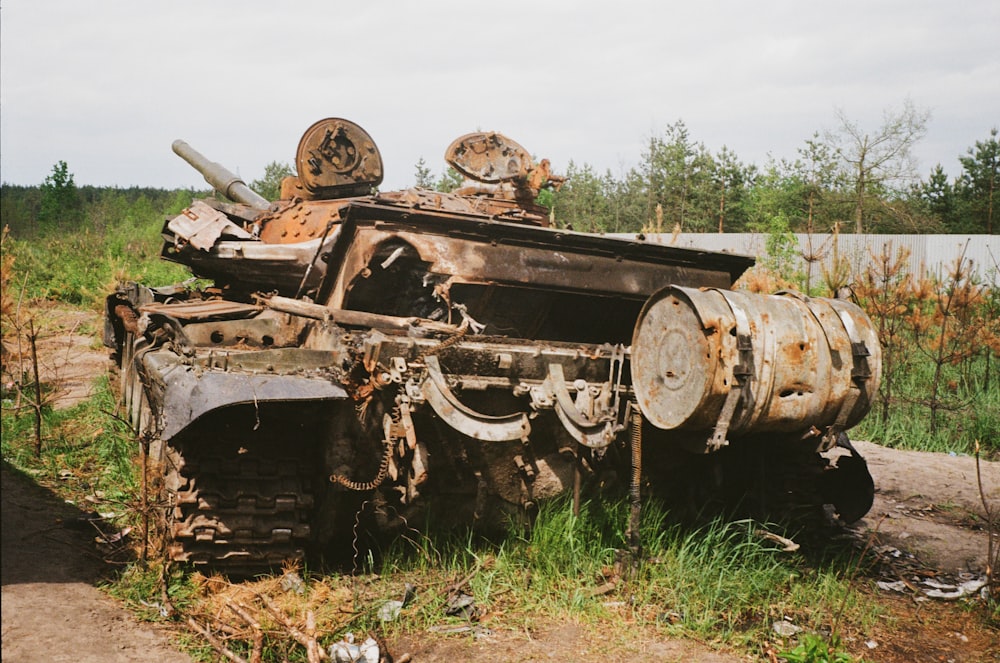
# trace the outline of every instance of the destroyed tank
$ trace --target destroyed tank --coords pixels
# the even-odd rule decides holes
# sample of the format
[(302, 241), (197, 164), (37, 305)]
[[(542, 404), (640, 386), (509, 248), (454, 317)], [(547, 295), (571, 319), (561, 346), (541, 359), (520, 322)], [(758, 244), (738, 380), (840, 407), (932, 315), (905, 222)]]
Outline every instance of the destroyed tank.
[(673, 509), (695, 511), (736, 503), (748, 508), (832, 508), (845, 522), (861, 518), (873, 503), (873, 480), (845, 433), (867, 413), (880, 381), (880, 347), (870, 321), (855, 304), (787, 292), (767, 296), (731, 289), (753, 260), (747, 257), (551, 228), (548, 210), (535, 202), (540, 189), (562, 185), (545, 160), (536, 164), (522, 146), (496, 132), (462, 135), (446, 149), (446, 161), (468, 180), (452, 194), (422, 189), (377, 193), (383, 166), (373, 139), (355, 123), (331, 117), (309, 127), (298, 146), (295, 177), (284, 180), (280, 201), (263, 200), (234, 175), (178, 140), (172, 147), (229, 200), (200, 199), (165, 224), (162, 258), (187, 265), (197, 282), (165, 287), (123, 283), (107, 298), (105, 340), (120, 365), (121, 404), (147, 454), (165, 506), (164, 532), (169, 558), (237, 573), (252, 572), (312, 553), (358, 549), (360, 527), (379, 535), (429, 522), (490, 527), (532, 514), (541, 499), (603, 487), (631, 491), (634, 519), (641, 495), (660, 495)]

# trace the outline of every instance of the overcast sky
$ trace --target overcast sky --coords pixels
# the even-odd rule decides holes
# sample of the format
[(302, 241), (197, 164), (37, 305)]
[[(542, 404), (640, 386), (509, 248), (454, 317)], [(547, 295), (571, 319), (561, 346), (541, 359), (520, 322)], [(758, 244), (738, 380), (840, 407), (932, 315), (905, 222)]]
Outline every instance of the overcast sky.
[(462, 2), (219, 1), (0, 0), (0, 178), (7, 183), (39, 185), (59, 159), (67, 162), (77, 184), (205, 188), (202, 178), (169, 150), (177, 137), (251, 181), (273, 160), (292, 164), (299, 137), (313, 121), (332, 116), (352, 119), (373, 135), (385, 162), (384, 190), (412, 185), (416, 161), (422, 157), (436, 174), (444, 169), (443, 150), (454, 137), (475, 130), (500, 130), (563, 173), (570, 159), (619, 174), (638, 163), (645, 141), (682, 119), (693, 138), (715, 152), (727, 145), (742, 161), (763, 165), (769, 156), (791, 159), (813, 132), (835, 128), (837, 107), (868, 131), (879, 128), (885, 109), (899, 109), (907, 98), (932, 113), (926, 136), (916, 148), (921, 177), (939, 162), (952, 177), (960, 172), (958, 157), (1000, 123), (1000, 5), (997, 0), (709, 1)]

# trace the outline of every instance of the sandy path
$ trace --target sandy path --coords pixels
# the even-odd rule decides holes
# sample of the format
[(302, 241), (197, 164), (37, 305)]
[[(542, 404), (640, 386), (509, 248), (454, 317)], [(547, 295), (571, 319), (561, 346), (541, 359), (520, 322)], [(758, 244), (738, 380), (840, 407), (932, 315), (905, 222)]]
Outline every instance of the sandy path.
[(137, 622), (133, 616), (94, 586), (103, 564), (93, 554), (92, 535), (85, 527), (76, 527), (80, 512), (10, 468), (4, 463), (0, 488), (2, 495), (2, 554), (0, 558), (2, 626), (2, 658), (5, 663), (31, 662), (118, 663), (149, 661), (168, 663), (190, 663), (191, 659), (177, 650), (166, 633), (154, 625)]

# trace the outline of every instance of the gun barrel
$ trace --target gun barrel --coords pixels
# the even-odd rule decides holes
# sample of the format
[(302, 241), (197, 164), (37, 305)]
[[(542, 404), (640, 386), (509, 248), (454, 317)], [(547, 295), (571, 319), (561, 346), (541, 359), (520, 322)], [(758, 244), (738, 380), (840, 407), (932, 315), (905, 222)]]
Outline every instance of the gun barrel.
[(173, 151), (203, 175), (207, 183), (231, 200), (245, 204), (257, 209), (269, 209), (269, 202), (264, 198), (252, 190), (236, 175), (218, 163), (210, 161), (203, 155), (182, 140), (175, 140), (172, 145)]

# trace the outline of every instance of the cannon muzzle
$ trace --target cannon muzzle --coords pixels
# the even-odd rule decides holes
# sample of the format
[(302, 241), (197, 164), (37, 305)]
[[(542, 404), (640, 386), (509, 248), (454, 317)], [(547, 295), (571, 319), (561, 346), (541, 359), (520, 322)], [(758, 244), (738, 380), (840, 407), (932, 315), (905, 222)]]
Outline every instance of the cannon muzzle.
[(210, 161), (203, 155), (182, 140), (175, 140), (172, 145), (173, 151), (203, 175), (207, 183), (231, 200), (242, 203), (257, 209), (265, 210), (269, 208), (269, 202), (264, 198), (252, 190), (236, 175), (218, 163)]

